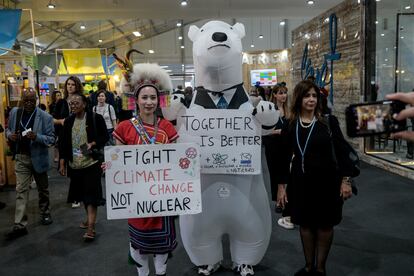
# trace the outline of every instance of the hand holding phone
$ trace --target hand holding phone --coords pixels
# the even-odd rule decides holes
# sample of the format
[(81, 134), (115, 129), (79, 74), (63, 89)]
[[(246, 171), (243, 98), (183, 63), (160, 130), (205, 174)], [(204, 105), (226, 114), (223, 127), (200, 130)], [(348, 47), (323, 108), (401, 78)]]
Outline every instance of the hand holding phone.
[[(387, 99), (394, 100), (398, 100), (405, 103), (412, 105), (398, 113), (395, 117), (396, 120), (404, 120), (408, 118), (414, 118), (414, 92), (400, 92), (396, 93), (387, 95)], [(392, 138), (399, 139), (409, 140), (414, 142), (414, 131), (406, 131), (408, 130), (404, 131), (398, 132), (392, 135)]]
[(84, 155), (89, 155), (93, 152), (89, 149), (88, 150), (88, 146), (85, 142), (84, 144), (80, 145), (80, 150), (83, 156)]
[(405, 109), (406, 104), (400, 101), (385, 100), (383, 101), (368, 103), (352, 104), (346, 110), (346, 115), (347, 133), (349, 137), (359, 137), (370, 136), (388, 133), (400, 132), (406, 129), (406, 120), (396, 120), (396, 116), (403, 110)]

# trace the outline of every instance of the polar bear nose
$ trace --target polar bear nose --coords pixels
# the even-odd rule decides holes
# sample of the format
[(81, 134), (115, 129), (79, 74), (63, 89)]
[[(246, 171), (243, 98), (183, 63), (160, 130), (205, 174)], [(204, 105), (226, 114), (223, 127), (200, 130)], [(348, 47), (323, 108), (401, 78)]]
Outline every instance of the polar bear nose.
[(214, 34), (213, 32), (212, 39), (216, 42), (223, 42), (227, 40), (227, 35), (225, 33), (219, 32), (215, 32)]

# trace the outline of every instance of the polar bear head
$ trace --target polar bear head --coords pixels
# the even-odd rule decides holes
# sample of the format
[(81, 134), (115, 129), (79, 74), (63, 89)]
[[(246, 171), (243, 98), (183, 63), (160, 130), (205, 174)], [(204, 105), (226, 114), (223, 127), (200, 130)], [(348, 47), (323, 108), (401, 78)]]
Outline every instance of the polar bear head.
[[(220, 21), (210, 21), (199, 28), (194, 25), (190, 26), (188, 35), (193, 44), (193, 58), (195, 69), (197, 84), (205, 86), (210, 82), (226, 80), (225, 82), (237, 82), (241, 81), (242, 56), (242, 45), (241, 40), (245, 35), (245, 29), (243, 24), (237, 23), (232, 26), (227, 23)], [(203, 83), (203, 78), (205, 78), (206, 74), (210, 76), (210, 79), (206, 79)]]

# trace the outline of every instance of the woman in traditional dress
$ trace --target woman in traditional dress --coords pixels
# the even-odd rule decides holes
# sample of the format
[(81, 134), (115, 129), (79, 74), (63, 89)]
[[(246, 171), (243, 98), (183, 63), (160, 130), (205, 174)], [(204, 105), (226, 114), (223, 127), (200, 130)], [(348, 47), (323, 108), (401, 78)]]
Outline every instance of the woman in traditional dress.
[[(137, 115), (129, 120), (121, 122), (113, 133), (117, 145), (136, 145), (173, 143), (178, 137), (176, 130), (170, 122), (157, 116), (156, 113), (159, 103), (159, 96), (161, 87), (166, 87), (162, 80), (169, 79), (168, 74), (156, 64), (135, 64), (130, 86), (134, 92), (135, 97), (138, 108)], [(128, 220), (130, 240), (130, 255), (136, 264), (137, 270), (139, 276), (145, 276), (149, 275), (149, 257), (153, 254), (156, 275), (166, 275), (167, 262), (169, 255), (175, 248), (177, 244), (176, 239), (176, 232), (174, 222), (174, 217), (169, 216), (163, 217), (135, 218)]]

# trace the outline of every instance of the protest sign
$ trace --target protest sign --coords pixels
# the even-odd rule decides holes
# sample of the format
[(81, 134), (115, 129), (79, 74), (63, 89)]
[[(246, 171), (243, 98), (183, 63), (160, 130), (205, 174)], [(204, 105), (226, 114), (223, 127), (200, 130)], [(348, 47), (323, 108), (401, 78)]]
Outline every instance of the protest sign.
[(134, 145), (105, 147), (105, 153), (106, 171), (105, 175), (106, 185), (107, 213), (108, 219), (114, 219), (148, 217), (165, 216), (201, 213), (201, 201), (199, 148), (196, 144), (184, 143), (178, 144)]
[(251, 114), (251, 111), (235, 110), (187, 109), (184, 113), (180, 114), (177, 119), (177, 126), (180, 137), (179, 142), (193, 142), (199, 145), (201, 153), (201, 173), (208, 174), (260, 174), (261, 170), (261, 127)]

